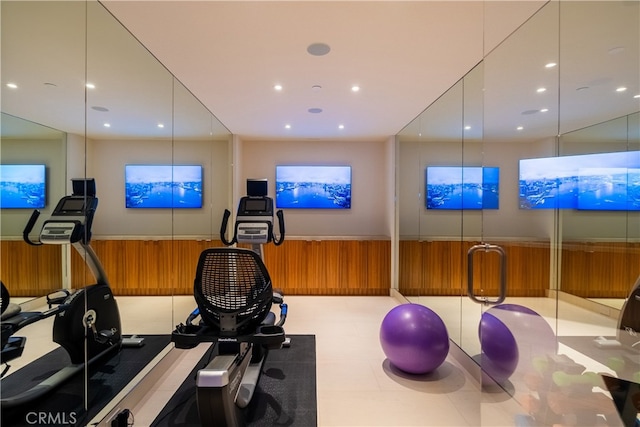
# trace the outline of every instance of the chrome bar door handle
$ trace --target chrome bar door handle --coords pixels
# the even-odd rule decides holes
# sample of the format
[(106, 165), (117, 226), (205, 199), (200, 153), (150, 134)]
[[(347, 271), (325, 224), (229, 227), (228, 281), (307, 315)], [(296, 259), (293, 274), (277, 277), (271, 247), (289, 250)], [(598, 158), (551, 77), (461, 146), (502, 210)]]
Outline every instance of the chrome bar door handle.
[[(468, 258), (467, 287), (467, 291), (469, 298), (475, 302), (482, 304), (489, 304), (493, 305), (502, 303), (506, 297), (506, 255), (503, 248), (497, 245), (482, 243), (471, 247), (468, 251), (467, 258)], [(475, 295), (473, 283), (473, 270), (474, 272), (473, 256), (476, 251), (493, 252), (497, 252), (500, 257), (500, 292), (498, 297), (494, 299)]]

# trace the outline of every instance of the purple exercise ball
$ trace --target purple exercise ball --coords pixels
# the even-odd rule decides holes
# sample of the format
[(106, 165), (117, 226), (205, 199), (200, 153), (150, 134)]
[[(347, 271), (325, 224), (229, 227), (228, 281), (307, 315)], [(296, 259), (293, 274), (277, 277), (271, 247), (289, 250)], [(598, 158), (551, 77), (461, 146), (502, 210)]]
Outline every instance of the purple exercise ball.
[(380, 330), (380, 342), (384, 353), (392, 365), (405, 372), (413, 374), (422, 374), (430, 372), (439, 367), (447, 357), (449, 349), (449, 336), (445, 325), (441, 318), (432, 310), (420, 304), (403, 304), (395, 307), (387, 313), (382, 322)]
[(490, 359), (489, 367), (492, 363), (503, 364), (505, 370), (511, 370), (513, 351), (501, 357), (496, 356), (497, 352), (491, 347), (499, 345), (492, 340), (499, 338), (490, 337), (488, 329), (482, 330), (482, 321), (487, 317), (495, 329), (494, 333), (495, 337), (501, 336), (505, 342), (504, 346), (508, 347), (514, 344), (517, 352), (516, 363), (512, 370), (533, 370), (533, 359), (557, 354), (557, 337), (552, 328), (542, 316), (530, 308), (516, 304), (500, 304), (492, 307), (484, 313), (481, 322), (480, 338), (483, 351), (483, 359)]
[(557, 338), (555, 333), (547, 321), (537, 312), (527, 307), (516, 304), (499, 304), (487, 310), (503, 322), (511, 331), (518, 345), (521, 362), (529, 364), (535, 358), (544, 357), (557, 354), (558, 345)]
[(501, 383), (508, 379), (515, 371), (518, 365), (519, 356), (518, 347), (515, 338), (507, 326), (499, 319), (487, 311), (482, 314), (479, 329), (479, 335), (482, 349), (481, 366), (484, 372), (496, 382)]

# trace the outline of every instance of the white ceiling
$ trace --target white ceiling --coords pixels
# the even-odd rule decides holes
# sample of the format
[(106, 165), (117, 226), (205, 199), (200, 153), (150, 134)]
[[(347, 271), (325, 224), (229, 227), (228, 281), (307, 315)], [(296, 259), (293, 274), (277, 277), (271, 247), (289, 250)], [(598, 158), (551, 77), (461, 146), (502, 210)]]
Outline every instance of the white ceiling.
[[(246, 140), (345, 140), (380, 141), (398, 133), (484, 58), (482, 74), (475, 76), (477, 91), (466, 90), (465, 103), (475, 94), (481, 138), (516, 140), (515, 125), (525, 123), (530, 141), (640, 111), (640, 100), (631, 97), (640, 92), (640, 2), (553, 2), (548, 5), (562, 8), (562, 35), (558, 29), (558, 15), (542, 1), (217, 1), (101, 0), (108, 13), (97, 3), (47, 1), (41, 2), (2, 0), (2, 112), (60, 130), (99, 139), (197, 137), (212, 134), (206, 112), (187, 92), (193, 93), (228, 129), (214, 129), (213, 135), (231, 132)], [(445, 140), (453, 132), (459, 137), (459, 104), (452, 114), (441, 116), (431, 136)], [(306, 50), (311, 43), (327, 43), (332, 50), (325, 56), (312, 56)], [(548, 74), (540, 65), (563, 56), (562, 70)], [(2, 136), (10, 135), (13, 121), (2, 122)], [(541, 83), (551, 88), (542, 98), (534, 93)], [(187, 89), (173, 89), (171, 72)], [(618, 84), (630, 87), (627, 94), (614, 93)], [(84, 81), (96, 82), (96, 90), (85, 90)], [(19, 90), (7, 89), (8, 81), (18, 82)], [(118, 22), (119, 20), (145, 47), (141, 46)], [(362, 88), (357, 94), (350, 90), (354, 83)], [(273, 90), (276, 83), (283, 85), (281, 93)], [(542, 108), (550, 107), (548, 114), (536, 113)], [(310, 108), (322, 109), (322, 113), (309, 113)], [(157, 122), (173, 124), (160, 129)], [(109, 129), (102, 126), (107, 120), (113, 124)]]
[[(483, 51), (488, 51), (515, 29), (542, 5), (544, 1), (491, 2), (469, 1), (122, 1), (103, 0), (103, 4), (233, 133), (247, 139), (312, 139), (381, 140), (397, 133), (482, 59)], [(332, 49), (326, 56), (313, 56), (306, 51), (311, 43), (325, 43)], [(357, 94), (350, 90), (354, 83), (362, 88)], [(273, 88), (275, 84), (282, 84), (283, 90), (277, 93)], [(309, 113), (310, 108), (322, 108), (322, 113)], [(484, 27), (485, 18), (492, 23)]]

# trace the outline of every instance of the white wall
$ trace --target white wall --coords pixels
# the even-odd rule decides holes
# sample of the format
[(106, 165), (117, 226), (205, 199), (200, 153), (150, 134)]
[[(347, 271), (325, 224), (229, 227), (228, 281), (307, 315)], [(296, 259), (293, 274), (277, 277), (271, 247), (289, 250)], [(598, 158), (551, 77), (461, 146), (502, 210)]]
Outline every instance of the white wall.
[(240, 180), (237, 184), (242, 194), (245, 180), (249, 178), (267, 178), (269, 182), (269, 193), (273, 198), (275, 194), (275, 165), (351, 165), (352, 179), (352, 204), (349, 210), (293, 209), (284, 209), (287, 238), (332, 238), (390, 238), (393, 225), (392, 218), (393, 195), (392, 167), (390, 141), (375, 142), (293, 141), (241, 141), (241, 145), (239, 162), (241, 169), (239, 173)]
[[(2, 164), (45, 164), (47, 184), (46, 207), (40, 210), (43, 217), (48, 216), (55, 206), (60, 198), (66, 194), (67, 173), (66, 168), (66, 150), (65, 135), (60, 139), (43, 140), (33, 139), (18, 139), (2, 138), (1, 155)], [(0, 234), (3, 239), (21, 239), (23, 231), (33, 210), (29, 209), (3, 209), (1, 213), (0, 228)]]
[(461, 165), (463, 157), (460, 144), (410, 141), (400, 143), (398, 168), (399, 190), (399, 234), (401, 239), (445, 240), (453, 238), (458, 240), (462, 236), (466, 239), (486, 239), (503, 240), (516, 239), (549, 240), (553, 230), (553, 213), (549, 211), (536, 211), (519, 209), (518, 167), (520, 158), (552, 156), (555, 144), (553, 140), (526, 143), (484, 142), (481, 150), (465, 150), (464, 164), (470, 166), (491, 166), (500, 168), (499, 210), (427, 210), (425, 204), (425, 182), (427, 166), (452, 166)]
[[(92, 158), (87, 176), (95, 177), (99, 204), (93, 227), (94, 238), (218, 238), (223, 212), (228, 206), (230, 188), (229, 173), (229, 157), (230, 143), (226, 141), (180, 141), (160, 140), (98, 140), (90, 142), (92, 147)], [(126, 164), (197, 164), (203, 166), (203, 209), (126, 209), (125, 204), (124, 170)]]

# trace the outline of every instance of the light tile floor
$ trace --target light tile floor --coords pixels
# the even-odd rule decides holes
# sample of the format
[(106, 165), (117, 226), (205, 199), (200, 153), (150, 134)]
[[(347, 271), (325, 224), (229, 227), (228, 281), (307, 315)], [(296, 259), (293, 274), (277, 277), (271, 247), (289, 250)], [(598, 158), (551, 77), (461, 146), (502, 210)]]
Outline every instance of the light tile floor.
[[(403, 374), (388, 363), (379, 343), (379, 331), (382, 320), (388, 311), (402, 301), (389, 297), (327, 297), (289, 296), (285, 298), (290, 308), (285, 328), (288, 334), (312, 334), (316, 335), (318, 426), (515, 426), (516, 417), (527, 412), (518, 396), (520, 384), (515, 381), (509, 395), (497, 389), (481, 392), (481, 385), (451, 354), (438, 369), (430, 374), (418, 376)], [(195, 306), (193, 297), (118, 297), (124, 334), (145, 334), (170, 333), (176, 324), (182, 322)], [(558, 335), (615, 335), (615, 320), (562, 302), (544, 298), (514, 299), (508, 302), (527, 305), (543, 315)], [(411, 300), (430, 307), (443, 318), (454, 341), (462, 343), (469, 354), (477, 352), (477, 331), (480, 308), (464, 299), (449, 297), (422, 297)], [(131, 408), (135, 418), (135, 426), (148, 426), (207, 348), (203, 345), (188, 351), (181, 351), (180, 359), (137, 407)], [(12, 363), (12, 371), (56, 347), (51, 341), (51, 318), (23, 329), (28, 341), (24, 356)], [(561, 346), (559, 350), (600, 373), (607, 368), (565, 346)]]

